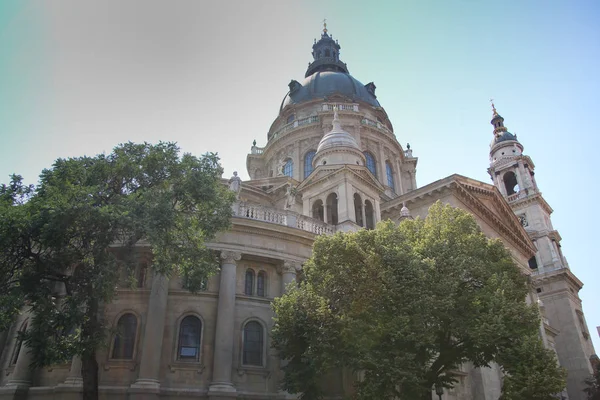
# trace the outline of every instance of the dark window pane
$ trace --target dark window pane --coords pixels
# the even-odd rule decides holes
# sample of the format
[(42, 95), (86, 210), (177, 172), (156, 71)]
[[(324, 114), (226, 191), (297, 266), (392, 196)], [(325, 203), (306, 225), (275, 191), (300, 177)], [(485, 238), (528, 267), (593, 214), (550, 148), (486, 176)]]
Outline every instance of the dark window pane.
[(393, 171), (391, 166), (389, 162), (386, 162), (386, 166), (387, 182), (388, 186), (393, 190), (395, 190), (393, 176)]
[(286, 162), (286, 163), (283, 170), (283, 174), (289, 177), (293, 177), (293, 161), (290, 159), (289, 158)]
[(119, 359), (132, 359), (136, 337), (137, 325), (137, 318), (132, 314), (125, 314), (119, 318), (117, 325), (117, 331), (114, 338), (112, 358)]
[(315, 155), (317, 153), (314, 151), (310, 151), (305, 155), (304, 162), (304, 178), (306, 178), (312, 173), (313, 169), (312, 163)]
[(253, 294), (254, 280), (254, 273), (251, 269), (246, 271), (245, 282), (245, 294), (250, 296)]
[(194, 316), (187, 316), (181, 322), (179, 334), (178, 355), (178, 359), (183, 360), (192, 360), (199, 361), (201, 335), (201, 323), (200, 319)]
[(250, 365), (263, 366), (263, 330), (261, 324), (255, 321), (251, 321), (246, 324), (244, 328), (244, 335), (243, 364)]
[(370, 153), (369, 152), (365, 152), (364, 154), (366, 158), (366, 165), (369, 171), (376, 177), (377, 177), (377, 173), (376, 164), (374, 156)]
[(257, 278), (257, 296), (265, 297), (265, 273), (261, 271), (258, 275)]

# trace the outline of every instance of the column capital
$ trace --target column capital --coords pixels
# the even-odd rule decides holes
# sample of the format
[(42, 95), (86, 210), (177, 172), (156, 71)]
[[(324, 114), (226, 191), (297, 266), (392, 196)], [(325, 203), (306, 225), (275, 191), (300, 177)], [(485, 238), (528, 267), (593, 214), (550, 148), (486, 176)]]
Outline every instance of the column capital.
[(301, 268), (301, 262), (290, 260), (284, 260), (282, 265), (277, 266), (277, 271), (279, 274), (288, 273), (297, 273)]
[(234, 264), (241, 259), (241, 253), (239, 252), (222, 250), (220, 254), (220, 258), (226, 263)]

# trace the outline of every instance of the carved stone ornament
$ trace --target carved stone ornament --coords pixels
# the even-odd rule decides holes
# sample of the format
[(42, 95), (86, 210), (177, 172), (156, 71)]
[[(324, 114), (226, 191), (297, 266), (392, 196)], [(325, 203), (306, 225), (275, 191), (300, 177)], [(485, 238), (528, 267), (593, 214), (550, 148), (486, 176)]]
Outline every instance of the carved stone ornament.
[(230, 264), (234, 264), (241, 259), (241, 254), (240, 252), (228, 251), (221, 251), (221, 252), (220, 256), (224, 263)]
[(285, 260), (282, 266), (279, 267), (278, 270), (279, 273), (296, 273), (301, 269), (301, 265), (298, 261)]
[(527, 227), (528, 226), (528, 222), (525, 214), (523, 214), (518, 216), (520, 222), (523, 227)]

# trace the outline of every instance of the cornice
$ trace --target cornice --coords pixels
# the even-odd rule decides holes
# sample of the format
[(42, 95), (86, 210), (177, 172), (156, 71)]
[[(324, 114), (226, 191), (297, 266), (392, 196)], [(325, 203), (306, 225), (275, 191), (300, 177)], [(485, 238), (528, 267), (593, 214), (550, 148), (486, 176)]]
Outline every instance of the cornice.
[[(428, 196), (432, 196), (445, 190), (450, 190), (479, 216), (505, 237), (523, 253), (529, 257), (533, 256), (536, 250), (527, 233), (517, 219), (515, 214), (495, 186), (455, 174), (413, 191), (409, 192), (381, 205), (382, 214), (390, 214), (401, 209), (404, 203), (416, 202)], [(509, 226), (476, 197), (471, 193), (476, 193), (491, 199), (499, 213), (508, 221)]]
[[(323, 182), (346, 172), (350, 173), (355, 177), (378, 193), (383, 193), (385, 189), (378, 180), (374, 179), (369, 176), (369, 178), (365, 177), (361, 172), (368, 172), (368, 167), (348, 164), (337, 164), (335, 165), (322, 165), (317, 167), (310, 176), (301, 183), (298, 187), (298, 191), (305, 191)], [(320, 171), (329, 173), (321, 176), (317, 176)]]
[(578, 292), (583, 286), (583, 282), (578, 279), (569, 268), (561, 268), (555, 270), (537, 273), (531, 276), (535, 284), (545, 284), (560, 281), (567, 280), (570, 284), (578, 289)]
[(552, 214), (553, 210), (549, 204), (544, 199), (541, 192), (537, 192), (527, 195), (526, 197), (515, 200), (509, 203), (512, 209), (521, 207), (530, 204), (535, 203), (539, 203), (543, 210), (547, 212), (549, 216)]

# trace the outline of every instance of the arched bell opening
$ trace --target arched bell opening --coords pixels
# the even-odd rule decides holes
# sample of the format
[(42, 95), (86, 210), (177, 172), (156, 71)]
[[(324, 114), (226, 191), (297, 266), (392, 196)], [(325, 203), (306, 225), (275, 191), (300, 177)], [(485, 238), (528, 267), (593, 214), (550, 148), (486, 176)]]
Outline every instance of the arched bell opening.
[(361, 196), (357, 193), (355, 193), (354, 196), (355, 222), (360, 226), (364, 226), (362, 205), (362, 201)]
[(517, 178), (514, 172), (510, 171), (506, 173), (505, 173), (503, 177), (504, 185), (505, 185), (506, 193), (509, 196), (513, 194), (515, 194), (519, 192), (519, 188)]
[(365, 207), (366, 227), (368, 229), (374, 229), (375, 225), (374, 210), (374, 208), (372, 204), (369, 200), (365, 200)]
[(326, 202), (327, 204), (327, 222), (334, 225), (338, 225), (338, 199), (336, 193), (332, 193), (327, 196)]
[(317, 200), (313, 203), (312, 210), (312, 217), (321, 221), (324, 221), (324, 210), (323, 201), (321, 200)]

